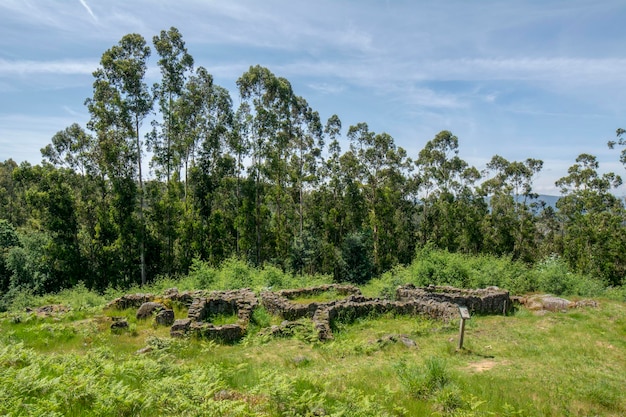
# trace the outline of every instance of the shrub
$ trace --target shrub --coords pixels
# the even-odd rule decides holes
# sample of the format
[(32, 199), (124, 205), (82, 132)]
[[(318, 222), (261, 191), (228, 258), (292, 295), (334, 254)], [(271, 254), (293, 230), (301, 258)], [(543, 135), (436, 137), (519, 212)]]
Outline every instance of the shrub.
[(210, 267), (207, 263), (197, 258), (192, 259), (192, 264), (190, 268), (189, 276), (196, 284), (197, 288), (207, 289), (212, 287), (215, 283), (217, 281), (218, 273), (214, 268)]
[(254, 282), (253, 277), (255, 274), (256, 270), (249, 265), (244, 261), (236, 257), (232, 257), (227, 259), (222, 263), (219, 274), (218, 289), (231, 289), (252, 288)]
[(557, 295), (572, 294), (575, 286), (574, 277), (568, 270), (567, 266), (563, 260), (556, 255), (552, 255), (536, 265), (535, 269), (538, 276), (538, 284), (541, 291)]

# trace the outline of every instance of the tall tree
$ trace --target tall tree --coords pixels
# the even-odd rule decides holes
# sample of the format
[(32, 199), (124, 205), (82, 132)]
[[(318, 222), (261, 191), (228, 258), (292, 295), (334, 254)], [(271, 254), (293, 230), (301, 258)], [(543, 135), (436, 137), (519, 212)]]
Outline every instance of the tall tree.
[(154, 47), (159, 57), (158, 63), (161, 73), (161, 82), (153, 85), (154, 98), (158, 100), (162, 120), (153, 120), (153, 130), (149, 137), (149, 147), (153, 153), (152, 165), (158, 177), (166, 179), (166, 189), (163, 195), (163, 209), (165, 213), (164, 221), (160, 226), (166, 243), (164, 260), (166, 273), (173, 273), (175, 257), (174, 248), (178, 235), (177, 230), (176, 219), (180, 214), (181, 208), (177, 202), (179, 196), (176, 194), (180, 184), (171, 184), (172, 176), (176, 174), (175, 181), (180, 181), (182, 163), (188, 155), (188, 137), (184, 133), (187, 127), (184, 118), (186, 100), (182, 97), (186, 81), (191, 73), (194, 62), (193, 58), (188, 52), (181, 33), (175, 27), (171, 27), (168, 31), (162, 30), (159, 35), (153, 37)]
[(162, 123), (155, 120), (150, 142), (154, 154), (153, 163), (158, 168), (157, 173), (164, 175), (169, 185), (173, 169), (180, 169), (182, 143), (183, 139), (182, 131), (184, 127), (179, 113), (177, 100), (182, 95), (186, 80), (192, 70), (194, 62), (193, 58), (188, 52), (181, 34), (176, 27), (171, 27), (168, 31), (162, 30), (159, 35), (153, 37), (153, 43), (156, 51), (159, 56), (158, 65), (160, 69), (162, 78), (161, 83), (154, 84), (153, 88), (154, 96), (158, 101), (163, 119)]
[[(465, 202), (471, 205), (479, 203), (476, 198), (472, 198), (469, 188), (481, 177), (478, 171), (458, 156), (459, 150), (459, 142), (457, 137), (448, 131), (442, 131), (429, 141), (421, 151), (415, 163), (419, 173), (420, 197), (422, 201), (422, 209), (420, 225), (420, 233), (422, 245), (430, 241), (443, 248), (453, 251), (459, 249), (460, 241), (467, 227), (474, 228), (473, 222), (462, 222), (455, 216), (468, 210), (459, 208), (460, 202)], [(466, 197), (459, 200), (462, 195)]]
[[(125, 195), (121, 199), (126, 204), (130, 202), (132, 207), (136, 207), (133, 181), (138, 178), (139, 186), (139, 245), (142, 285), (146, 283), (145, 243), (145, 226), (143, 217), (144, 197), (142, 170), (142, 158), (143, 147), (141, 141), (140, 126), (152, 109), (152, 99), (145, 81), (145, 77), (150, 50), (141, 34), (129, 34), (124, 36), (118, 44), (105, 52), (101, 59), (101, 67), (94, 72), (94, 96), (85, 101), (92, 116), (88, 126), (97, 133), (97, 140), (99, 160), (102, 170), (114, 184), (114, 189)], [(130, 224), (125, 220), (126, 225)]]
[(367, 219), (364, 225), (372, 232), (373, 254), (373, 261), (377, 272), (389, 267), (398, 262), (393, 253), (393, 248), (398, 248), (398, 242), (395, 238), (397, 229), (393, 223), (394, 220), (400, 220), (402, 216), (395, 216), (396, 210), (402, 207), (406, 196), (405, 177), (404, 173), (409, 167), (411, 162), (408, 158), (404, 149), (396, 146), (392, 137), (386, 133), (376, 134), (370, 131), (366, 123), (360, 123), (355, 126), (351, 126), (348, 131), (348, 137), (350, 141), (350, 149), (360, 162), (358, 178), (360, 180), (368, 211)]
[(576, 163), (568, 169), (568, 175), (560, 179), (555, 183), (564, 196), (556, 202), (564, 229), (563, 255), (572, 268), (583, 273), (588, 273), (604, 279), (610, 284), (615, 285), (622, 284), (626, 271), (626, 255), (622, 249), (626, 244), (626, 231), (624, 227), (624, 208), (622, 202), (610, 191), (622, 184), (621, 178), (612, 172), (603, 174), (598, 173), (599, 165), (595, 156), (588, 154), (581, 154), (576, 158)]
[[(254, 260), (256, 264), (260, 264), (266, 259), (263, 249), (268, 240), (263, 236), (267, 234), (265, 218), (269, 214), (267, 205), (264, 204), (266, 198), (273, 198), (266, 195), (266, 181), (271, 180), (272, 175), (271, 168), (274, 161), (274, 178), (280, 178), (279, 170), (281, 169), (282, 162), (280, 157), (284, 152), (284, 135), (278, 136), (279, 126), (279, 115), (276, 111), (277, 104), (280, 100), (280, 87), (286, 88), (268, 69), (258, 65), (249, 68), (237, 81), (241, 98), (247, 105), (250, 121), (249, 125), (251, 161), (248, 171), (254, 182), (254, 212), (255, 238)], [(274, 199), (279, 205), (282, 193), (275, 191)], [(280, 213), (277, 225), (280, 227)], [(281, 187), (276, 182), (275, 187)], [(276, 143), (276, 147), (271, 145)]]
[(496, 154), (487, 165), (487, 169), (494, 175), (482, 183), (482, 190), (485, 195), (490, 197), (490, 213), (485, 216), (485, 237), (487, 248), (497, 254), (511, 254), (514, 259), (521, 259), (529, 262), (536, 259), (538, 247), (536, 224), (536, 217), (531, 208), (531, 200), (536, 199), (538, 194), (533, 193), (532, 186), (533, 179), (542, 168), (543, 164), (541, 160), (529, 158), (523, 162), (514, 161), (510, 162)]

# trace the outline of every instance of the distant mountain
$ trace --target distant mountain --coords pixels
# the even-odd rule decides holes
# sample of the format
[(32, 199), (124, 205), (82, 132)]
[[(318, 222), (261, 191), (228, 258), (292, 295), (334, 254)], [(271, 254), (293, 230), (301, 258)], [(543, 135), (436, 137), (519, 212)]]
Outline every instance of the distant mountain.
[[(534, 202), (545, 201), (546, 205), (551, 207), (556, 210), (556, 202), (561, 198), (560, 196), (546, 195), (539, 195), (537, 199), (531, 199), (527, 200), (527, 204), (532, 204)], [(522, 202), (524, 201), (524, 197), (522, 196), (518, 196), (518, 202)], [(489, 196), (485, 198), (489, 205), (491, 197)]]
[(560, 196), (544, 195), (539, 195), (537, 199), (531, 201), (543, 201), (549, 206), (555, 209), (556, 209), (556, 202), (561, 198)]

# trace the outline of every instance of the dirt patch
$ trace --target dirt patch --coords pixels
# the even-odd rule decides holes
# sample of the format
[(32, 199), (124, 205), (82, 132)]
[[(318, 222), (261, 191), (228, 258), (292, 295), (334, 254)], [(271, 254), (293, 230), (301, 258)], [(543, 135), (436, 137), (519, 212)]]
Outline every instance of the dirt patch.
[(495, 361), (494, 359), (484, 359), (479, 361), (475, 362), (469, 364), (466, 369), (475, 372), (484, 372), (490, 370), (496, 366), (504, 363)]
[(612, 350), (615, 348), (613, 345), (602, 341), (597, 341), (596, 344), (596, 346)]

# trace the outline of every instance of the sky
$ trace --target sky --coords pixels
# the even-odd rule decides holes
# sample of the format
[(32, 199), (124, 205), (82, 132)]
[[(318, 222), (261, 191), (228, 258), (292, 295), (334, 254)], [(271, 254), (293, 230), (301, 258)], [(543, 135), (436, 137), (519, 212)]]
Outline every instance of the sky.
[[(371, 132), (387, 133), (413, 158), (440, 131), (449, 130), (459, 138), (459, 156), (481, 170), (495, 154), (514, 162), (532, 158), (544, 160), (544, 168), (533, 184), (536, 193), (558, 195), (554, 182), (565, 175), (581, 152), (597, 156), (601, 172), (612, 171), (626, 178), (617, 150), (608, 150), (607, 141), (615, 139), (615, 129), (626, 126), (626, 61), (625, 0), (307, 0), (0, 0), (0, 159), (41, 163), (40, 149), (50, 143), (53, 135), (75, 122), (85, 126), (90, 117), (83, 101), (92, 95), (93, 71), (97, 69), (103, 52), (118, 43), (126, 33), (140, 33), (150, 43), (153, 36), (174, 26), (179, 30), (196, 65), (205, 67), (220, 85), (228, 89), (236, 106), (240, 101), (235, 81), (251, 66), (259, 64), (290, 81), (295, 93), (305, 98), (324, 120), (337, 113), (346, 132), (349, 126), (366, 121)], [(160, 79), (154, 50), (147, 78), (149, 85)]]

